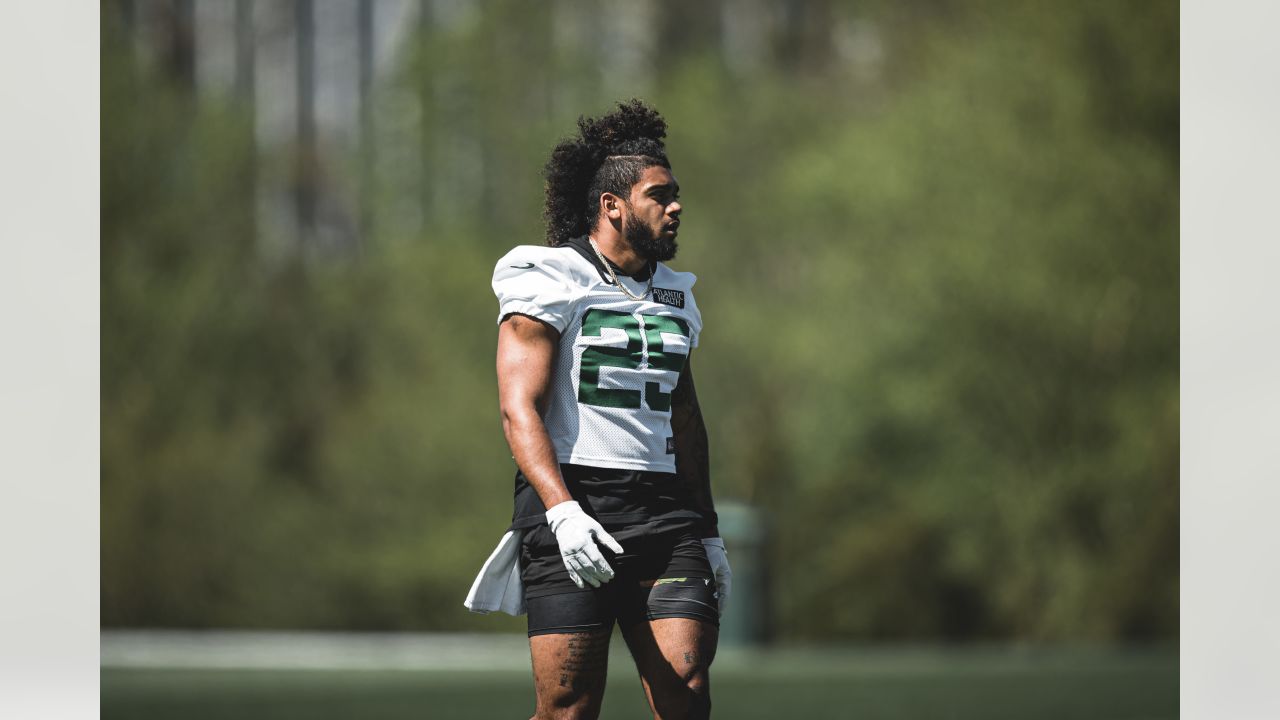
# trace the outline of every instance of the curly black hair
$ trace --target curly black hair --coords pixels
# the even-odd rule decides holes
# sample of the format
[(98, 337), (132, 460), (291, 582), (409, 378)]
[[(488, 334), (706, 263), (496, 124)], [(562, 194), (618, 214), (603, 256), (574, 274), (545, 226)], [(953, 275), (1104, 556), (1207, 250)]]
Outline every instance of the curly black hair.
[(645, 169), (654, 166), (670, 167), (663, 141), (666, 135), (666, 122), (656, 110), (636, 98), (626, 102), (619, 102), (616, 110), (597, 118), (579, 117), (577, 136), (561, 141), (554, 149), (544, 171), (546, 182), (545, 218), (547, 245), (556, 246), (588, 233), (593, 229), (598, 213), (598, 201), (601, 194), (607, 192), (626, 198)]

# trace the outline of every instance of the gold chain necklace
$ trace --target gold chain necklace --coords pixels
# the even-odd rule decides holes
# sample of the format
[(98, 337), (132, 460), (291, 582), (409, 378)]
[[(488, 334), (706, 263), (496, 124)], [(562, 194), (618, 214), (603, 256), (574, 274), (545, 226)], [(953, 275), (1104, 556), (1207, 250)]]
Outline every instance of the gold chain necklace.
[(610, 264), (601, 251), (593, 238), (588, 238), (590, 244), (614, 284), (629, 298), (635, 301), (644, 301), (652, 290), (655, 272), (650, 272), (646, 289), (642, 294), (638, 296), (633, 294), (619, 281)]

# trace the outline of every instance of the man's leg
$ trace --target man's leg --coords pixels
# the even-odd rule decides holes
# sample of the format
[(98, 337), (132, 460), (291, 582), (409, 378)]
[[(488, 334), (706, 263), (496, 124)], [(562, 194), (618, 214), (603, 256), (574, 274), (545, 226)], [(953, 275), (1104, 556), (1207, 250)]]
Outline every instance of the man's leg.
[(605, 688), (609, 644), (611, 631), (610, 627), (586, 632), (544, 634), (531, 636), (530, 641), (536, 696), (535, 720), (593, 720), (599, 716)]
[(712, 623), (692, 618), (672, 617), (639, 622), (623, 627), (623, 633), (636, 665), (655, 717), (660, 720), (701, 720), (709, 717), (711, 708), (709, 667), (714, 658), (718, 640), (718, 627)]

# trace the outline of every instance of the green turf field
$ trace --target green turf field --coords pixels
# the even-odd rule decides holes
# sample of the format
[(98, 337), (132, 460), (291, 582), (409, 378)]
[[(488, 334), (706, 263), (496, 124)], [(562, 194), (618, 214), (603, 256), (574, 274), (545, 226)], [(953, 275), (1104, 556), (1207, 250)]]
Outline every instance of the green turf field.
[[(1178, 663), (1176, 650), (1113, 651), (899, 650), (797, 650), (723, 655), (713, 668), (714, 715), (721, 718), (984, 719), (1020, 719), (1143, 720), (1178, 717)], [(105, 668), (102, 672), (102, 718), (156, 718), (261, 720), (362, 718), (393, 720), (415, 718), (503, 719), (529, 717), (533, 705), (528, 673), (511, 671), (314, 670), (213, 670), (138, 668)], [(611, 658), (611, 676), (602, 718), (649, 718), (635, 673), (616, 652)]]

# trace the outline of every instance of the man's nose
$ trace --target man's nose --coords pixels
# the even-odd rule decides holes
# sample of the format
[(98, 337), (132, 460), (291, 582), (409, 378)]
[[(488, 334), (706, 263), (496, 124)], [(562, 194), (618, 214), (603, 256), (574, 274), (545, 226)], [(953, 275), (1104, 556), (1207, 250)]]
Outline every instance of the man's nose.
[(677, 201), (672, 201), (667, 207), (667, 214), (674, 216), (678, 216), (682, 211), (682, 205)]

